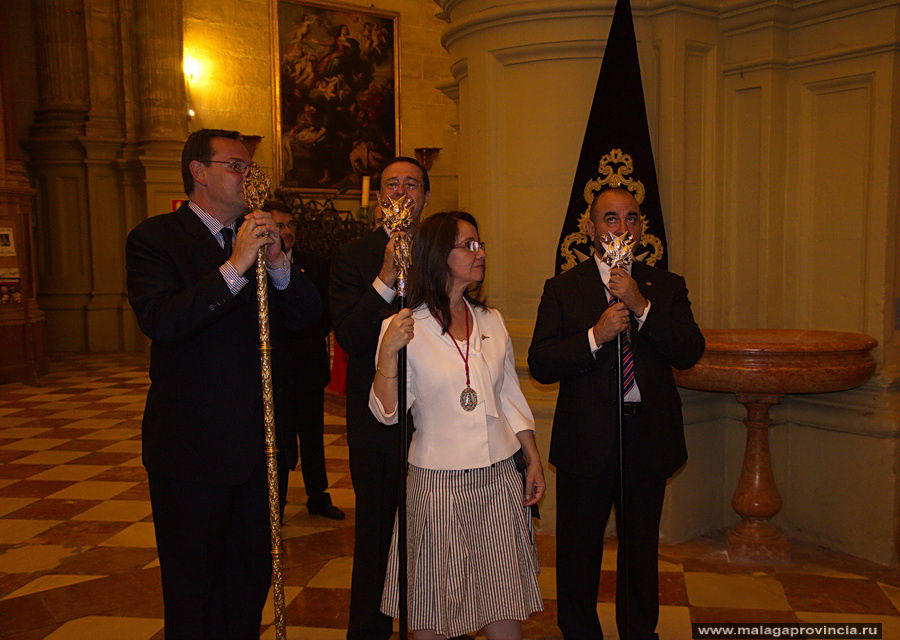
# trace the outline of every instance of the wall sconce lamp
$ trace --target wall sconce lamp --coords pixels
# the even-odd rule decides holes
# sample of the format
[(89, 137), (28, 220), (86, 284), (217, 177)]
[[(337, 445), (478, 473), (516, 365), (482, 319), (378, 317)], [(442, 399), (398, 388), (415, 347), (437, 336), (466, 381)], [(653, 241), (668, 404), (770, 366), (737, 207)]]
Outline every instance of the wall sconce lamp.
[(196, 115), (196, 112), (192, 106), (191, 91), (191, 84), (195, 82), (201, 75), (202, 71), (202, 67), (199, 61), (194, 57), (185, 55), (183, 58), (183, 70), (185, 82), (186, 116), (189, 124)]
[(425, 167), (426, 171), (430, 171), (433, 164), (434, 160), (438, 155), (441, 149), (440, 147), (422, 147), (414, 149), (416, 159)]
[(183, 70), (186, 82), (192, 83), (199, 79), (202, 73), (202, 64), (194, 57), (185, 55), (183, 61)]

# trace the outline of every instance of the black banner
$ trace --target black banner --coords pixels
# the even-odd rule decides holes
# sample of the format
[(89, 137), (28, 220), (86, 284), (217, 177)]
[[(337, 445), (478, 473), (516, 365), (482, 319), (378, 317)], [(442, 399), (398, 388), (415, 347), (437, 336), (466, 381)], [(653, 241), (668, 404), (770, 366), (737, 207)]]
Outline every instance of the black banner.
[(589, 256), (591, 243), (584, 226), (588, 219), (589, 206), (594, 194), (607, 187), (621, 187), (630, 190), (639, 203), (644, 222), (641, 246), (635, 249), (635, 258), (658, 267), (667, 268), (666, 240), (646, 113), (630, 0), (618, 0), (613, 18), (580, 154), (556, 256), (556, 272), (564, 271)]

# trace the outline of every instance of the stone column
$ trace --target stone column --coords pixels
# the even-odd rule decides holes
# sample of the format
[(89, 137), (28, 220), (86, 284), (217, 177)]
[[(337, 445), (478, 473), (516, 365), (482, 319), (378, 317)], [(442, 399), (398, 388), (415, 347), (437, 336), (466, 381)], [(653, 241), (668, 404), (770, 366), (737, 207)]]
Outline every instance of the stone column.
[(32, 137), (58, 137), (64, 135), (77, 136), (83, 134), (89, 106), (89, 91), (84, 6), (82, 0), (34, 0), (32, 5), (34, 13), (40, 100), (40, 105), (35, 114)]
[[(135, 36), (125, 55), (127, 72), (135, 79), (132, 85), (126, 87), (126, 104), (134, 118), (134, 134), (122, 153), (122, 166), (126, 216), (124, 222), (126, 232), (148, 216), (172, 210), (172, 200), (185, 198), (180, 173), (180, 153), (187, 134), (186, 101), (182, 66), (183, 48), (183, 0), (133, 0), (131, 14), (123, 16), (123, 30)], [(126, 349), (142, 348), (148, 342), (138, 328), (129, 308), (124, 315)]]
[(183, 9), (181, 0), (134, 0), (134, 14), (136, 34), (135, 50), (140, 106), (140, 132), (139, 137), (141, 141), (175, 141), (182, 143), (186, 133), (186, 106), (182, 66), (183, 46)]
[(37, 229), (39, 300), (47, 315), (49, 348), (81, 351), (87, 347), (85, 309), (91, 295), (90, 215), (88, 208), (84, 150), (78, 139), (84, 135), (89, 106), (88, 73), (84, 5), (81, 0), (34, 0), (33, 6), (40, 101), (29, 138), (22, 142), (30, 155), (29, 170), (38, 190)]
[(125, 345), (123, 325), (129, 321), (131, 314), (125, 293), (124, 262), (124, 238), (127, 233), (121, 170), (118, 161), (126, 135), (123, 102), (123, 79), (126, 75), (123, 65), (120, 0), (83, 0), (85, 11), (85, 26), (90, 87), (90, 105), (85, 135), (79, 138), (84, 154), (87, 202), (90, 222), (90, 237), (91, 297), (85, 308), (86, 346), (87, 351), (106, 351), (122, 349)]
[(179, 155), (186, 131), (182, 69), (182, 0), (35, 0), (32, 6), (35, 22), (40, 100), (29, 138), (23, 142), (30, 155), (30, 169), (39, 193), (38, 221), (40, 298), (48, 313), (48, 336), (51, 349), (99, 351), (140, 348), (144, 343), (127, 302), (124, 263), (124, 237), (149, 212), (169, 211), (172, 198), (181, 198)]

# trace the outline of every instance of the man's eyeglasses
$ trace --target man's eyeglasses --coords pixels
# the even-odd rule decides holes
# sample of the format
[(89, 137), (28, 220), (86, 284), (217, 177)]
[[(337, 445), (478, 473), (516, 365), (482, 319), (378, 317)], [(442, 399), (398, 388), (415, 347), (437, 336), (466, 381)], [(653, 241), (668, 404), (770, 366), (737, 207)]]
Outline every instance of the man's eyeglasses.
[(227, 169), (235, 173), (244, 174), (251, 166), (255, 166), (256, 163), (239, 160), (229, 160), (225, 161), (217, 160), (207, 160), (203, 163), (216, 163), (225, 164)]
[(401, 183), (399, 180), (390, 180), (382, 184), (384, 190), (390, 193), (395, 193), (399, 191), (402, 185), (404, 192), (415, 192), (422, 188), (422, 183), (410, 180)]
[(278, 229), (282, 229), (286, 228), (295, 229), (297, 225), (296, 221), (292, 221), (288, 222), (278, 222), (274, 224)]
[(477, 240), (467, 240), (465, 242), (453, 245), (454, 248), (464, 248), (468, 250), (473, 253), (476, 253), (480, 250), (486, 251), (486, 247), (485, 243)]

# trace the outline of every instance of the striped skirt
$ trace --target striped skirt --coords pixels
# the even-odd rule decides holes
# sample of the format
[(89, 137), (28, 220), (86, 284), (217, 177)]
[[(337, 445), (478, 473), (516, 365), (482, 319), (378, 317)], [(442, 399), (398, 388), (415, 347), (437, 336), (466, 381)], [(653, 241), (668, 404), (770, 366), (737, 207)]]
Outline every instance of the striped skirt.
[[(427, 629), (451, 637), (478, 630), (493, 622), (512, 619), (525, 620), (531, 613), (544, 609), (536, 577), (539, 567), (530, 510), (522, 507), (523, 489), (522, 477), (511, 458), (487, 467), (467, 470), (429, 470), (410, 465), (407, 484), (408, 500), (408, 599), (409, 625), (412, 630)], [(381, 608), (386, 615), (398, 618), (398, 592), (397, 525), (396, 519)]]

